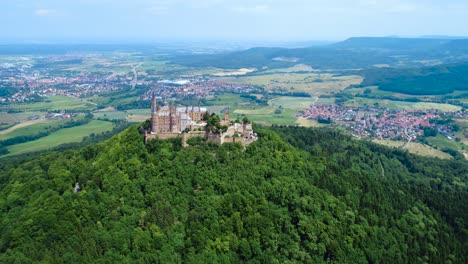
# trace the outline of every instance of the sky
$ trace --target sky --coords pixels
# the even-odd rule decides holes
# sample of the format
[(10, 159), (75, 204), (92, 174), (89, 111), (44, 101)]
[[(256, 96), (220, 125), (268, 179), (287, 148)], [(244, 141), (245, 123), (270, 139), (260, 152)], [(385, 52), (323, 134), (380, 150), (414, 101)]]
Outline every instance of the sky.
[(463, 0), (0, 0), (0, 39), (118, 39), (127, 40), (190, 39), (261, 40), (284, 41), (340, 40), (355, 36), (401, 36), (408, 37), (434, 35), (468, 36), (468, 0)]

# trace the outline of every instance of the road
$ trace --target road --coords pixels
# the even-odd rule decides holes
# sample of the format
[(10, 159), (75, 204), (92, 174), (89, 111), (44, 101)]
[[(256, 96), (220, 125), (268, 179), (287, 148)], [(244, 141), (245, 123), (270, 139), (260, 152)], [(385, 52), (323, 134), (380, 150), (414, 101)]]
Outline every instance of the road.
[(132, 71), (134, 75), (134, 77), (131, 82), (131, 86), (132, 86), (131, 90), (134, 90), (137, 83), (138, 78), (138, 74), (136, 70), (139, 67), (144, 63), (138, 63), (140, 64), (136, 65), (132, 68)]

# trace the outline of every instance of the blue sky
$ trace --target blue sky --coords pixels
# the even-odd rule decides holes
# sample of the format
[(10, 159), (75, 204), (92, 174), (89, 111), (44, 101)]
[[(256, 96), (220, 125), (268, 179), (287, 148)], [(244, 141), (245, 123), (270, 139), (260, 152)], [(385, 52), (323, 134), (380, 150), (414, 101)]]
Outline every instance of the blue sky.
[(0, 38), (53, 38), (144, 39), (202, 39), (267, 40), (291, 41), (306, 40), (338, 40), (353, 36), (380, 36), (397, 35), (402, 36), (445, 35), (468, 36), (468, 0), (291, 0), (100, 0), (0, 0)]

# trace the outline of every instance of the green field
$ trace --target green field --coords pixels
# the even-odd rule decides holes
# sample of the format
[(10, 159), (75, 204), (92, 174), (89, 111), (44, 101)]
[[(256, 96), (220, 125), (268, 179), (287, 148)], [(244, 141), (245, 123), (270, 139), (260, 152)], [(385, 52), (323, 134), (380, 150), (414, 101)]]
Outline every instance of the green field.
[(435, 137), (427, 137), (426, 139), (429, 143), (431, 145), (438, 148), (439, 149), (450, 149), (458, 151), (462, 149), (463, 147), (464, 146), (460, 143), (453, 140), (451, 140), (442, 135), (439, 134)]
[(309, 127), (323, 127), (327, 126), (326, 124), (322, 124), (315, 120), (307, 119), (303, 117), (298, 117), (296, 123), (298, 126)]
[(431, 157), (435, 157), (443, 159), (452, 159), (452, 156), (447, 153), (443, 152), (439, 150), (423, 144), (414, 142), (410, 142), (409, 144), (406, 144), (406, 142), (390, 140), (372, 140), (373, 142), (394, 148), (401, 148), (406, 149), (411, 153), (418, 155)]
[(332, 74), (308, 73), (273, 73), (271, 74), (267, 74), (239, 77), (234, 77), (222, 78), (223, 81), (234, 83), (264, 86), (266, 90), (271, 91), (303, 92), (313, 94), (328, 94), (341, 91), (353, 84), (360, 84), (362, 81), (362, 77), (354, 75), (346, 76), (336, 76)]
[(93, 114), (94, 118), (99, 118), (112, 120), (117, 119), (124, 119), (127, 117), (127, 113), (123, 111), (100, 111), (98, 112), (94, 112)]
[(316, 98), (308, 97), (278, 97), (267, 101), (270, 106), (287, 108), (290, 109), (300, 109), (309, 108), (311, 104), (313, 104), (316, 100)]
[(277, 97), (272, 99), (267, 102), (271, 106), (286, 108), (291, 109), (305, 109), (309, 108), (311, 104), (315, 103), (326, 104), (333, 104), (335, 99), (333, 98), (328, 98), (306, 97), (295, 97), (284, 96), (280, 97)]
[(5, 124), (11, 124), (9, 125), (20, 123), (28, 120), (30, 118), (29, 117), (37, 115), (38, 116), (42, 116), (45, 114), (42, 112), (26, 112), (12, 113), (8, 113), (5, 111), (1, 111), (0, 109), (0, 124), (4, 123)]
[(70, 128), (66, 128), (53, 133), (48, 136), (41, 138), (37, 140), (20, 144), (13, 145), (6, 148), (11, 152), (4, 156), (9, 156), (32, 152), (50, 149), (58, 146), (62, 144), (67, 143), (80, 142), (84, 136), (87, 136), (92, 133), (99, 134), (103, 132), (110, 131), (112, 130), (113, 126), (112, 122), (94, 120), (89, 123), (81, 126)]
[(25, 136), (29, 136), (38, 134), (42, 132), (46, 132), (50, 126), (54, 126), (56, 122), (57, 123), (62, 123), (64, 122), (59, 122), (55, 120), (40, 120), (44, 122), (29, 125), (27, 126), (21, 127), (10, 132), (11, 133), (4, 134), (0, 133), (0, 140), (4, 140), (15, 137)]
[(241, 98), (239, 94), (223, 93), (225, 94), (215, 96), (206, 100), (206, 106), (227, 105), (229, 105), (235, 107), (245, 104), (249, 104), (249, 100), (244, 98)]
[(303, 64), (298, 64), (288, 68), (284, 68), (272, 69), (261, 72), (264, 74), (285, 73), (296, 73), (313, 72), (317, 72), (317, 70), (314, 70), (311, 66)]
[(231, 114), (231, 118), (238, 118), (240, 119), (245, 116), (249, 119), (257, 123), (261, 124), (270, 125), (274, 124), (283, 125), (295, 125), (297, 119), (296, 116), (296, 111), (292, 109), (283, 109), (282, 114), (275, 114), (276, 107), (266, 106), (268, 107), (261, 107), (253, 109), (237, 109)]
[(48, 97), (46, 101), (42, 102), (23, 104), (11, 105), (7, 107), (1, 107), (0, 109), (8, 109), (26, 111), (46, 111), (67, 110), (76, 110), (74, 111), (82, 110), (92, 110), (96, 108), (96, 105), (92, 103), (81, 100), (83, 99), (69, 97), (65, 96), (52, 96)]
[(130, 115), (142, 115), (149, 116), (151, 113), (151, 109), (128, 109), (130, 110), (126, 110), (125, 112)]
[(383, 100), (379, 99), (359, 98), (354, 98), (349, 100), (344, 104), (347, 106), (354, 107), (375, 105), (380, 107), (392, 109), (413, 110), (428, 110), (435, 109), (443, 111), (460, 111), (462, 107), (449, 104), (434, 103), (426, 102), (407, 102), (403, 101)]

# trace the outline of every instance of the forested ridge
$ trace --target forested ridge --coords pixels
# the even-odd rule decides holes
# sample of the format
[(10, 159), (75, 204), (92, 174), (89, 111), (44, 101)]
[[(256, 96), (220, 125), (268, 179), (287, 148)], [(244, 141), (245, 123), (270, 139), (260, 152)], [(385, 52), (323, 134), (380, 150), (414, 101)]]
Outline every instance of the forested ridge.
[(445, 64), (427, 67), (399, 69), (397, 68), (371, 69), (360, 71), (365, 78), (363, 82), (358, 86), (363, 87), (375, 85), (382, 90), (415, 95), (435, 95), (450, 94), (457, 90), (464, 91), (468, 91), (468, 62), (453, 64)]
[[(289, 127), (258, 128), (260, 139), (246, 148), (234, 143), (222, 145), (198, 142), (196, 146), (181, 148), (181, 140), (154, 140), (145, 145), (136, 125), (108, 140), (80, 149), (52, 153), (19, 162), (0, 162), (0, 263), (7, 263), (205, 263), (467, 263), (467, 189), (468, 165), (463, 161), (446, 161), (419, 157), (352, 138), (335, 131)], [(80, 183), (81, 191), (74, 193), (75, 182)]]

